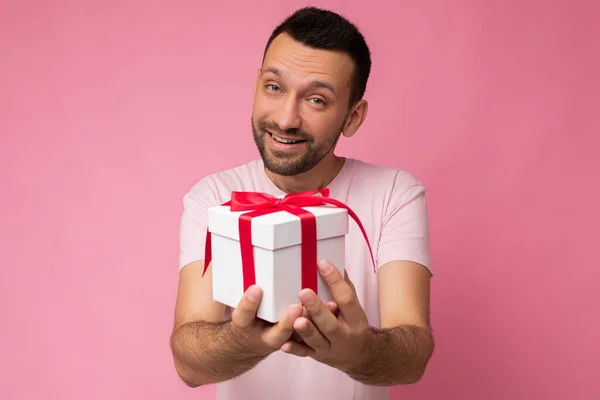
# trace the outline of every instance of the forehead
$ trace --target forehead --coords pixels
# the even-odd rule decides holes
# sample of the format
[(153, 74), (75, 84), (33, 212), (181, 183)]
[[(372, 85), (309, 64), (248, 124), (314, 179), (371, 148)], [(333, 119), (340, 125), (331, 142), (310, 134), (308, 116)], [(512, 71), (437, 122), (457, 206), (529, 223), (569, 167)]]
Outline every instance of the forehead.
[(282, 77), (301, 82), (316, 78), (326, 80), (340, 91), (348, 90), (354, 68), (353, 60), (349, 55), (340, 51), (335, 51), (311, 48), (294, 40), (286, 34), (282, 34), (274, 39), (266, 52), (263, 64), (262, 71), (276, 70), (280, 72)]

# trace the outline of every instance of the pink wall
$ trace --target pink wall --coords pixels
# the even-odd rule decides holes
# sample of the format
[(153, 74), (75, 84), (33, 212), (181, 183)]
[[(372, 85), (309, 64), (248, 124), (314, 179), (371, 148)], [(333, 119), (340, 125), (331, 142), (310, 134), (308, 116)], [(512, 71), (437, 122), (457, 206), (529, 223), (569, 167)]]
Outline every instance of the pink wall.
[[(0, 312), (0, 399), (211, 399), (215, 388), (187, 389), (175, 375), (168, 346), (177, 277), (178, 231), (182, 195), (201, 176), (257, 157), (249, 129), (252, 84), (266, 38), (276, 22), (304, 2), (269, 0), (246, 2), (127, 2), (3, 2), (0, 13), (0, 177), (2, 182)], [(365, 126), (355, 138), (343, 142), (338, 153), (411, 170), (429, 187), (433, 259), (437, 275), (433, 280), (432, 311), (438, 346), (425, 379), (415, 387), (394, 389), (395, 399), (600, 399), (598, 284), (600, 277), (597, 228), (600, 212), (599, 175), (600, 100), (598, 3), (593, 1), (391, 1), (345, 4), (334, 0), (316, 3), (341, 10), (359, 22), (374, 52), (373, 76), (367, 93), (372, 105)]]

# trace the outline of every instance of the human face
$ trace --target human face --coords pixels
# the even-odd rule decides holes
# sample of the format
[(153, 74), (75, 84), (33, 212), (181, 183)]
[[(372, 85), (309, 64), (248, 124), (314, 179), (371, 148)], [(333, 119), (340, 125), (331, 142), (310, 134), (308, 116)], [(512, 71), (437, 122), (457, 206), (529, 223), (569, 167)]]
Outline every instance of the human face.
[(254, 139), (266, 168), (277, 175), (292, 176), (309, 171), (319, 164), (322, 160), (333, 156), (333, 151), (344, 128), (349, 112), (348, 108), (351, 79), (354, 67), (353, 60), (344, 53), (310, 48), (294, 40), (286, 34), (281, 34), (272, 42), (265, 56), (262, 68), (256, 82), (253, 110), (251, 121)]

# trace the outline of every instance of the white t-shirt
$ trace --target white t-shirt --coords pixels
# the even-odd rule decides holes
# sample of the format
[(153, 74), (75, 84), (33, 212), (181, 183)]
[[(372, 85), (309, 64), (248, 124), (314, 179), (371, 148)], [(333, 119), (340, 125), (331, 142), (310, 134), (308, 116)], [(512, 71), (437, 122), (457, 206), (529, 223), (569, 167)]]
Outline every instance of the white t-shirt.
[[(330, 196), (346, 204), (356, 213), (365, 229), (374, 254), (377, 267), (394, 260), (407, 260), (419, 263), (431, 270), (427, 213), (424, 186), (411, 174), (400, 169), (378, 166), (347, 157), (343, 167), (329, 186)], [(229, 381), (217, 384), (217, 400), (306, 400), (385, 400), (389, 399), (387, 388), (365, 386), (355, 381), (343, 373), (308, 357), (301, 358), (278, 351), (268, 357), (251, 370), (240, 376)], [(180, 269), (191, 262), (203, 259), (206, 234), (207, 207), (219, 205), (231, 199), (231, 191), (251, 191), (268, 193), (275, 196), (286, 195), (266, 176), (261, 158), (246, 164), (205, 177), (192, 187), (183, 200), (184, 207), (180, 232)], [(377, 276), (374, 272), (370, 254), (363, 235), (354, 221), (350, 220), (346, 241), (345, 268), (356, 289), (358, 297), (371, 326), (380, 327)]]

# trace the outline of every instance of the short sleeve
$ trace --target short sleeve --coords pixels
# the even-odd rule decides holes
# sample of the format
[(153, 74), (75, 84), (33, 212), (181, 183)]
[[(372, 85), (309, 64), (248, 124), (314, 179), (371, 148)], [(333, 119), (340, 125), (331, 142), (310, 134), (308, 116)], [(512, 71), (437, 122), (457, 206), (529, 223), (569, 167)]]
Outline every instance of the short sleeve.
[(378, 268), (391, 261), (401, 260), (417, 262), (429, 269), (430, 273), (433, 273), (430, 263), (430, 252), (428, 222), (425, 187), (417, 181), (406, 189), (392, 194), (383, 222), (378, 249)]
[(188, 193), (183, 197), (183, 210), (180, 225), (180, 253), (179, 268), (180, 270), (189, 263), (204, 259), (204, 254), (207, 229), (207, 212), (208, 208), (216, 204), (216, 197), (208, 179), (205, 178), (192, 187)]

